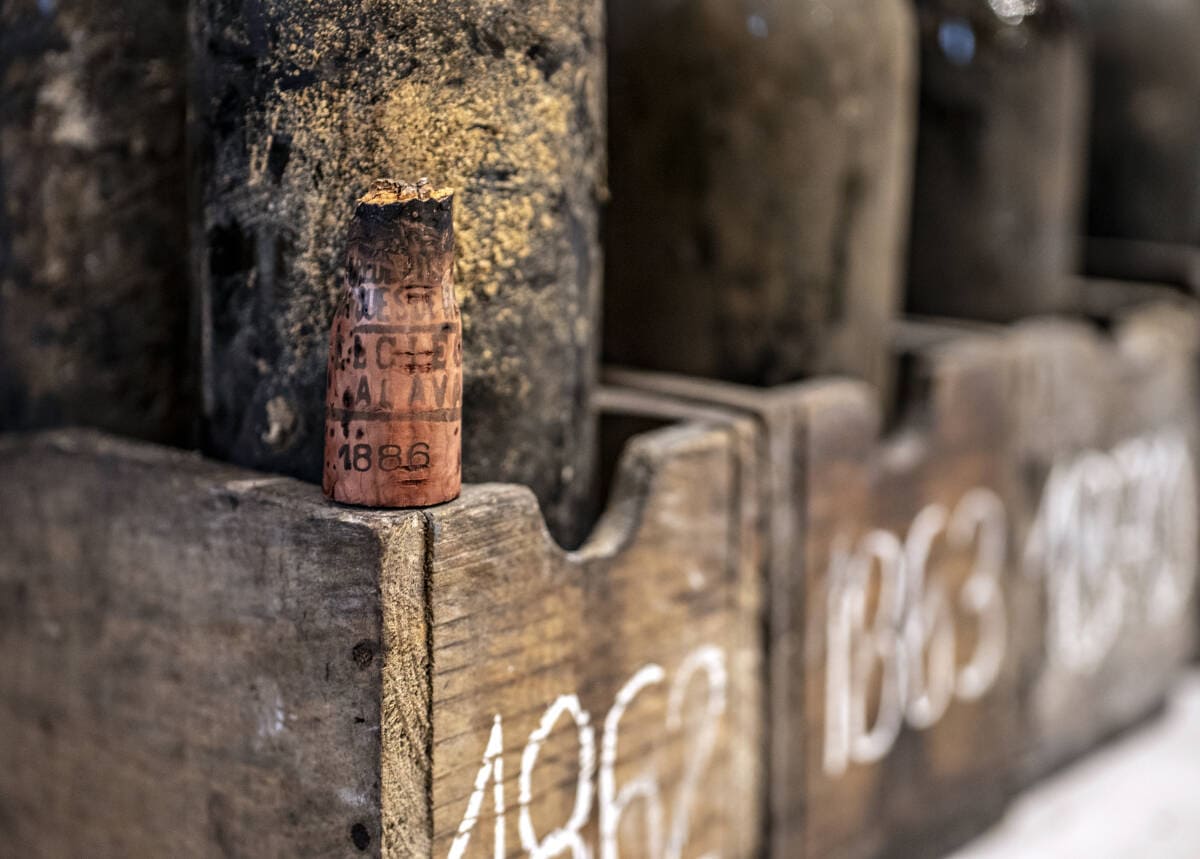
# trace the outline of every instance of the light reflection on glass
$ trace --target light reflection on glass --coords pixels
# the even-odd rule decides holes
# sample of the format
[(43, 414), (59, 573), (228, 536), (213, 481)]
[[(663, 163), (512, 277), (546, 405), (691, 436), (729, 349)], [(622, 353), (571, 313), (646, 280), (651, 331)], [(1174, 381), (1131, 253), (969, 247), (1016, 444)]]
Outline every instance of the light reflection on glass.
[(990, 7), (997, 16), (1007, 23), (1015, 25), (1021, 23), (1026, 16), (1034, 14), (1039, 10), (1041, 0), (988, 0)]
[(938, 31), (938, 43), (943, 53), (951, 63), (960, 66), (966, 66), (973, 60), (976, 48), (976, 41), (974, 31), (966, 20), (959, 18), (953, 18), (943, 21)]

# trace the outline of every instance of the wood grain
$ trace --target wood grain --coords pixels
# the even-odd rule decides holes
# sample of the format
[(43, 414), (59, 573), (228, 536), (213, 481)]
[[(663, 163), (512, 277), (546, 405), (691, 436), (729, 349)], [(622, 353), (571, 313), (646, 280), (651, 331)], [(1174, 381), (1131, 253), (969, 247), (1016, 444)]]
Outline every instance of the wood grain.
[(802, 712), (804, 692), (801, 672), (803, 616), (802, 570), (803, 530), (798, 528), (796, 502), (804, 472), (805, 460), (802, 397), (805, 386), (789, 385), (763, 389), (670, 374), (608, 367), (603, 378), (607, 383), (671, 398), (695, 408), (724, 408), (755, 423), (761, 496), (762, 586), (767, 597), (763, 609), (765, 634), (766, 812), (766, 844), (770, 856), (802, 856), (801, 834), (804, 811), (803, 741), (795, 727), (795, 714)]
[[(13, 512), (0, 527), (0, 838), (22, 856), (240, 855), (434, 857), (494, 856), (497, 818), (503, 819), (505, 855), (526, 855), (570, 819), (593, 855), (758, 855), (762, 800), (760, 589), (753, 428), (715, 415), (710, 423), (685, 422), (635, 438), (625, 452), (609, 507), (585, 547), (567, 554), (552, 541), (531, 491), (507, 484), (470, 485), (456, 502), (420, 511), (355, 511), (325, 502), (315, 487), (209, 462), (190, 455), (78, 431), (0, 440), (0, 502)], [(650, 397), (612, 394), (606, 406), (679, 419), (678, 409), (656, 409)], [(488, 762), (501, 764), (502, 813), (497, 815), (496, 794)]]
[[(432, 673), (433, 855), (493, 856), (496, 835), (495, 785), (485, 778), (486, 796), (462, 853), (454, 853), (493, 731), (502, 730), (505, 855), (526, 855), (554, 829), (576, 818), (578, 838), (599, 855), (669, 855), (686, 845), (687, 855), (752, 856), (757, 848), (760, 794), (759, 653), (756, 604), (758, 565), (741, 498), (753, 497), (753, 462), (740, 462), (726, 430), (684, 425), (641, 436), (628, 447), (608, 510), (587, 545), (568, 555), (549, 542), (531, 494), (511, 486), (468, 487), (459, 503), (428, 511), (429, 616)], [(641, 778), (644, 792), (618, 815), (607, 810)], [(530, 740), (540, 728), (554, 727), (534, 754)], [(578, 707), (576, 724), (557, 705)], [(522, 765), (530, 766), (527, 787), (522, 787)], [(589, 736), (591, 761), (579, 733)], [(523, 812), (532, 828), (522, 832)]]
[[(828, 704), (826, 677), (831, 555), (841, 546), (883, 529), (904, 540), (919, 513), (934, 505), (951, 515), (969, 494), (990, 490), (1007, 497), (1005, 378), (1000, 337), (956, 332), (921, 339), (950, 345), (923, 348), (910, 408), (895, 433), (882, 437), (878, 397), (868, 386), (839, 379), (764, 390), (635, 371), (609, 371), (608, 380), (699, 403), (719, 404), (754, 417), (763, 431), (764, 577), (767, 594), (768, 839), (772, 856), (871, 856), (892, 849), (906, 855), (932, 854), (995, 816), (1007, 791), (1008, 756), (1016, 747), (1016, 660), (1004, 657), (998, 675), (978, 701), (954, 701), (935, 725), (919, 732), (906, 727), (880, 762), (851, 764), (834, 775), (824, 769)], [(930, 557), (928, 593), (940, 589), (958, 597), (971, 570), (969, 545), (938, 546)], [(980, 640), (978, 621), (965, 611), (950, 612), (959, 662), (965, 663)], [(1007, 600), (1013, 585), (1012, 563), (1004, 565), (1000, 595)]]
[[(865, 385), (837, 380), (764, 390), (634, 371), (609, 371), (609, 381), (711, 406), (719, 404), (752, 416), (764, 431), (764, 575), (767, 591), (768, 842), (777, 856), (910, 856), (936, 853), (994, 818), (1014, 785), (1060, 764), (1157, 709), (1190, 648), (1196, 566), (1195, 466), (1197, 309), (1190, 301), (1153, 287), (1083, 282), (1089, 314), (1108, 321), (1112, 335), (1083, 322), (1043, 320), (991, 331), (926, 322), (903, 331), (917, 369), (906, 376), (905, 407), (884, 436), (877, 396)], [(915, 731), (910, 718), (879, 761), (836, 760), (833, 773), (826, 766), (830, 664), (829, 588), (841, 566), (830, 562), (863, 534), (889, 532), (907, 543), (931, 503), (950, 513), (979, 488), (992, 491), (1004, 509), (1004, 656), (999, 675), (983, 697), (952, 702), (934, 726)], [(944, 533), (926, 567), (951, 595), (956, 662), (985, 638), (964, 579), (971, 566)], [(1079, 649), (1102, 629), (1091, 616), (1115, 587), (1127, 591), (1117, 632), (1106, 645)], [(878, 720), (882, 695), (876, 664), (866, 699), (869, 718)], [(1093, 495), (1072, 507), (1061, 498), (1081, 478)], [(869, 618), (879, 609), (878, 575), (865, 590)], [(1063, 595), (1074, 589), (1077, 612), (1064, 614)], [(1097, 500), (1116, 491), (1116, 508)], [(1039, 518), (1053, 538), (1037, 536)]]
[(877, 401), (870, 392), (851, 383), (832, 383), (806, 392), (805, 561), (805, 641), (802, 666), (804, 688), (805, 856), (934, 856), (999, 816), (1009, 790), (1012, 754), (1017, 747), (1016, 661), (1011, 646), (1016, 570), (1008, 525), (1004, 348), (999, 338), (966, 337), (919, 357), (924, 362), (895, 430), (882, 437)]
[(1145, 305), (1112, 318), (1112, 336), (1065, 322), (1027, 323), (1014, 334), (1018, 412), (1017, 445), (1024, 500), (1020, 532), (1026, 555), (1026, 572), (1039, 587), (1039, 622), (1024, 695), (1030, 722), (1029, 778), (1048, 771), (1158, 709), (1176, 673), (1192, 650), (1196, 567), (1196, 470), (1197, 348), (1200, 343), (1200, 318), (1191, 303), (1179, 300)]
[(6, 437), (0, 444), (0, 546), (0, 736), (0, 837), (10, 854), (30, 857), (97, 856), (360, 856), (351, 833), (379, 848), (380, 671), (379, 570), (382, 545), (375, 525), (323, 500), (318, 489), (213, 463), (173, 451), (74, 431), (30, 437)]

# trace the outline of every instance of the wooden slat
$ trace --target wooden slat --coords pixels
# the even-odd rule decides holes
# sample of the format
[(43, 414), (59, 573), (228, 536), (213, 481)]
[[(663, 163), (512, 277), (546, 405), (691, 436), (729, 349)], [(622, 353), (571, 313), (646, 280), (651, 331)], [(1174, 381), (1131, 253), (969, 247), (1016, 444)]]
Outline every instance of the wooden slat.
[[(584, 548), (567, 554), (551, 540), (532, 492), (509, 484), (469, 485), (459, 501), (421, 511), (354, 510), (323, 501), (317, 488), (220, 465), (177, 452), (75, 431), (0, 441), (0, 543), (0, 838), (22, 856), (237, 855), (437, 857), (493, 856), (497, 817), (492, 781), (480, 777), (494, 726), (503, 770), (505, 855), (520, 856), (570, 819), (594, 856), (608, 843), (623, 855), (756, 856), (761, 839), (761, 651), (755, 436), (751, 424), (712, 412), (710, 424), (684, 423), (638, 436), (624, 454), (610, 506)], [(604, 398), (609, 408), (678, 419), (680, 409), (656, 409), (652, 397), (614, 393)], [(614, 812), (639, 782), (649, 794)], [(557, 707), (577, 706), (580, 729)]]
[[(743, 462), (735, 442), (737, 429), (686, 425), (650, 433), (630, 443), (609, 509), (586, 545), (576, 553), (564, 553), (548, 539), (532, 495), (514, 486), (469, 487), (460, 502), (428, 512), (428, 613), (431, 621), (433, 856), (493, 856), (498, 818), (504, 819), (504, 855), (523, 856), (564, 825), (597, 855), (658, 856), (686, 846), (686, 855), (753, 856), (760, 836), (758, 573), (755, 532), (743, 506), (754, 499), (753, 459)], [(503, 764), (503, 815), (496, 812), (495, 772), (481, 774), (492, 742)], [(640, 778), (648, 791), (618, 814), (616, 809)], [(554, 728), (537, 743), (538, 729)], [(523, 814), (533, 829), (523, 833)]]
[(1027, 684), (1031, 776), (1055, 767), (1158, 708), (1192, 644), (1197, 541), (1195, 488), (1198, 316), (1192, 308), (1175, 303), (1156, 303), (1116, 318), (1111, 339), (1085, 327), (1062, 322), (1029, 323), (1015, 333), (1019, 419), (1017, 442), (1025, 517), (1021, 523), (1027, 571), (1039, 589), (1039, 635)]
[(805, 498), (805, 616), (804, 681), (805, 856), (932, 855), (997, 816), (1006, 798), (1017, 736), (1017, 663), (1011, 647), (1016, 570), (1009, 528), (1003, 345), (997, 338), (969, 337), (923, 357), (926, 377), (895, 430), (881, 438), (879, 409), (869, 392), (851, 383), (815, 388), (805, 394), (807, 428)]
[[(1194, 486), (1196, 311), (1186, 300), (1145, 302), (1145, 289), (1122, 298), (1108, 286), (1096, 298), (1095, 311), (1110, 320), (1111, 336), (1085, 324), (1043, 319), (1005, 332), (967, 334), (925, 323), (910, 343), (926, 372), (917, 373), (897, 427), (881, 438), (879, 406), (870, 388), (847, 381), (828, 381), (788, 388), (760, 390), (655, 374), (611, 370), (609, 380), (694, 402), (725, 405), (754, 416), (764, 428), (764, 499), (776, 514), (766, 521), (769, 836), (773, 856), (920, 855), (962, 838), (999, 810), (1011, 784), (1057, 765), (1156, 709), (1190, 646), (1196, 539)], [(881, 761), (843, 764), (835, 755), (827, 771), (829, 665), (828, 580), (838, 541), (881, 530), (911, 541), (918, 513), (934, 503), (950, 513), (977, 489), (992, 493), (1004, 505), (1004, 668), (979, 702), (956, 700), (932, 729), (904, 728)], [(1064, 615), (1061, 597), (1089, 558), (1101, 595), (1114, 584), (1115, 565), (1140, 546), (1145, 555), (1124, 565), (1133, 578), (1119, 633), (1094, 666), (1070, 667), (1052, 653), (1056, 622), (1078, 643), (1089, 621)], [(1063, 479), (1086, 453), (1111, 465), (1099, 475), (1116, 474), (1122, 500), (1115, 524), (1099, 522), (1103, 508), (1052, 521), (1058, 550), (1048, 565), (1041, 564), (1033, 525), (1046, 499), (1066, 492)], [(958, 656), (979, 643), (980, 631), (963, 601), (966, 566), (951, 553), (934, 566), (953, 597)], [(1152, 457), (1133, 478), (1121, 473), (1137, 455)], [(877, 676), (869, 696), (868, 717), (877, 717), (880, 695)], [(1148, 604), (1157, 587), (1159, 613), (1152, 617), (1131, 607)], [(880, 598), (877, 585), (867, 588), (870, 615)], [(1056, 465), (1061, 475), (1052, 486), (1047, 479)], [(1084, 613), (1097, 603), (1085, 593)], [(804, 643), (795, 640), (803, 617)]]
[[(883, 440), (876, 396), (868, 386), (841, 379), (763, 390), (628, 371), (610, 371), (609, 381), (650, 389), (691, 401), (723, 404), (755, 416), (764, 428), (764, 503), (768, 511), (764, 574), (767, 584), (769, 835), (772, 856), (868, 856), (894, 846), (912, 855), (958, 837), (957, 822), (976, 828), (996, 813), (1006, 793), (1007, 756), (1016, 748), (1016, 660), (1006, 658), (980, 702), (954, 701), (936, 725), (920, 732), (906, 727), (878, 763), (838, 761), (836, 734), (828, 723), (827, 644), (842, 615), (829, 616), (829, 572), (836, 547), (852, 548), (882, 531), (912, 542), (913, 520), (933, 504), (949, 516), (965, 502), (964, 518), (985, 499), (1005, 496), (1005, 379), (1000, 338), (974, 335), (948, 347), (927, 350), (927, 394), (918, 399), (901, 430)], [(924, 594), (945, 587), (953, 608), (970, 571), (971, 540), (936, 550)], [(979, 637), (969, 611), (952, 610), (960, 663)], [(1007, 598), (1013, 577), (1011, 562), (1002, 568), (1000, 598)], [(912, 590), (907, 603), (918, 604), (922, 591)], [(1005, 539), (1008, 527), (1001, 517), (997, 526)]]
[(378, 848), (380, 725), (379, 531), (363, 517), (323, 501), (318, 489), (206, 462), (185, 454), (77, 431), (0, 441), (0, 607), (0, 830), (6, 853), (30, 857), (222, 856), (261, 855), (308, 857), (359, 856), (352, 830)]

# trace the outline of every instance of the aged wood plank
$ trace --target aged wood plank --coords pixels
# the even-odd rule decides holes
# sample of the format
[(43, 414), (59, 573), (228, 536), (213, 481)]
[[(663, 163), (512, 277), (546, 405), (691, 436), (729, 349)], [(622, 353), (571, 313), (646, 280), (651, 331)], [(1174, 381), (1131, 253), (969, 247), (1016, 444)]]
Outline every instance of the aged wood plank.
[(806, 393), (805, 563), (804, 740), (806, 782), (805, 855), (938, 855), (945, 846), (997, 816), (1006, 798), (1017, 731), (1017, 662), (1009, 645), (1015, 566), (1009, 531), (1003, 343), (999, 338), (969, 337), (924, 355), (926, 379), (913, 388), (897, 429), (880, 439), (878, 405), (861, 389), (836, 384)]
[[(921, 343), (950, 341), (947, 346), (924, 346), (912, 406), (896, 432), (882, 439), (878, 395), (858, 382), (832, 381), (761, 390), (675, 377), (614, 370), (609, 380), (700, 402), (723, 404), (755, 416), (765, 429), (767, 533), (764, 565), (767, 593), (769, 836), (772, 856), (872, 856), (891, 850), (903, 855), (931, 854), (995, 816), (1004, 800), (1017, 727), (1017, 662), (1007, 649), (1006, 604), (1014, 589), (1012, 554), (998, 559), (990, 539), (1008, 545), (1004, 340), (982, 334), (937, 336), (922, 330)], [(847, 609), (863, 598), (878, 606), (879, 583), (863, 580), (861, 563), (879, 545), (907, 545), (916, 558), (926, 537), (934, 542), (919, 578), (894, 568), (882, 573), (899, 609), (893, 625), (881, 617), (877, 635), (848, 616)], [(931, 666), (909, 691), (845, 667), (900, 629), (906, 630), (909, 660), (891, 660), (890, 677), (953, 641), (953, 665)], [(844, 717), (883, 707), (885, 723), (872, 746)], [(847, 576), (846, 563), (859, 564), (859, 573)]]
[[(0, 526), (0, 734), (0, 836), (27, 856), (234, 855), (441, 857), (493, 856), (498, 825), (506, 856), (577, 840), (596, 854), (755, 856), (760, 848), (762, 784), (760, 588), (755, 435), (750, 425), (709, 411), (707, 424), (689, 421), (637, 437), (627, 448), (608, 510), (583, 549), (567, 554), (554, 543), (529, 489), (499, 484), (469, 486), (458, 501), (416, 512), (351, 509), (323, 501), (315, 487), (216, 464), (182, 453), (76, 432), (0, 439), (0, 507), (14, 511)], [(656, 407), (651, 397), (612, 393), (605, 407), (676, 419), (701, 415)]]
[(1018, 444), (1024, 518), (1020, 524), (1027, 574), (1039, 585), (1040, 624), (1024, 692), (1031, 730), (1028, 766), (1031, 777), (1053, 768), (1157, 709), (1192, 646), (1197, 555), (1196, 439), (1197, 371), (1200, 319), (1190, 303), (1154, 303), (1117, 316), (1110, 339), (1087, 327), (1061, 322), (1028, 323), (1013, 334), (1017, 365)]
[[(929, 382), (908, 389), (910, 414), (886, 440), (878, 438), (879, 408), (869, 389), (843, 381), (764, 391), (706, 382), (626, 372), (610, 373), (611, 380), (703, 403), (722, 403), (758, 417), (771, 448), (780, 442), (802, 451), (789, 477), (782, 452), (773, 453), (770, 491), (792, 496), (793, 521), (775, 520), (764, 557), (770, 608), (767, 640), (770, 842), (776, 855), (915, 855), (939, 841), (955, 841), (998, 809), (1011, 780), (1045, 772), (1156, 709), (1191, 646), (1196, 565), (1195, 430), (1198, 316), (1194, 304), (1180, 297), (1164, 301), (1164, 289), (1085, 282), (1088, 313), (1110, 322), (1112, 336), (1082, 323), (1042, 320), (988, 335), (928, 324), (905, 327), (899, 342), (910, 343), (931, 367)], [(895, 731), (897, 697), (912, 705), (912, 693), (884, 695), (875, 676), (866, 691), (827, 711), (832, 645), (846, 629), (822, 616), (836, 557), (853, 559), (836, 538), (873, 534), (872, 554), (886, 554), (892, 533), (909, 543), (930, 501), (952, 512), (972, 486), (991, 489), (1005, 510), (1004, 664), (992, 690), (978, 703), (955, 701), (932, 729), (860, 735), (860, 761), (854, 762), (853, 708), (866, 706), (868, 727), (879, 728), (881, 707)], [(790, 651), (780, 630), (782, 604), (805, 619), (803, 648)], [(957, 615), (954, 641), (977, 650), (985, 628)], [(936, 566), (944, 584), (959, 588), (966, 568), (945, 557)], [(892, 652), (903, 637), (863, 636), (851, 611), (851, 633)], [(836, 678), (843, 687), (856, 672), (853, 645)], [(799, 689), (787, 686), (788, 664), (802, 660)], [(869, 620), (878, 617), (879, 585), (868, 586)], [(843, 731), (829, 734), (829, 716), (841, 714)], [(829, 758), (830, 738), (840, 739), (841, 756)], [(903, 719), (925, 718), (905, 705)]]
[(86, 433), (68, 432), (32, 437), (5, 437), (0, 448), (0, 612), (0, 838), (16, 856), (359, 856), (355, 838), (378, 847), (380, 658), (379, 581), (381, 538), (366, 520), (322, 500), (318, 489), (200, 460), (193, 456)]
[(803, 599), (795, 580), (803, 549), (803, 530), (798, 526), (795, 502), (804, 470), (802, 385), (756, 388), (677, 375), (607, 367), (603, 377), (608, 383), (671, 397), (694, 408), (722, 407), (753, 421), (758, 430), (757, 454), (761, 477), (762, 585), (766, 596), (763, 612), (765, 626), (766, 816), (766, 845), (771, 856), (801, 856), (800, 837), (804, 807), (804, 778), (800, 737), (794, 727), (795, 715), (803, 710), (803, 687), (797, 667), (802, 659)]
[(467, 487), (460, 503), (430, 510), (429, 583), (432, 609), (433, 855), (491, 856), (502, 836), (505, 855), (523, 855), (552, 844), (606, 856), (706, 855), (751, 856), (758, 849), (761, 785), (758, 611), (758, 562), (753, 553), (755, 535), (739, 501), (749, 491), (755, 462), (741, 462), (727, 430), (685, 425), (640, 436), (628, 447), (609, 508), (584, 548), (567, 555), (549, 541), (530, 493), (513, 487)]

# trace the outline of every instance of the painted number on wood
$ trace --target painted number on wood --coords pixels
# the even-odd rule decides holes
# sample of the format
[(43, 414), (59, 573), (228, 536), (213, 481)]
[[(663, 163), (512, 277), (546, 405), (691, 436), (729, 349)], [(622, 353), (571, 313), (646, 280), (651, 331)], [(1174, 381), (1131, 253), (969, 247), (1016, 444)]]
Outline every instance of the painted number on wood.
[[(626, 855), (659, 859), (681, 859), (688, 839), (693, 803), (718, 742), (720, 722), (725, 712), (727, 683), (724, 654), (717, 646), (703, 646), (689, 653), (669, 680), (665, 669), (654, 663), (643, 666), (621, 687), (601, 726), (599, 759), (596, 752), (596, 728), (575, 694), (561, 696), (547, 708), (522, 750), (518, 790), (518, 832), (522, 854), (532, 859), (569, 856), (573, 859), (591, 859), (593, 850), (582, 834), (596, 807), (599, 825), (599, 859), (617, 859), (621, 856), (619, 835), (622, 816), (640, 805), (645, 841)], [(670, 796), (664, 798), (654, 754), (648, 755), (639, 774), (621, 784), (616, 780), (621, 722), (630, 706), (648, 689), (666, 684), (667, 702), (665, 734), (682, 734), (685, 753), (684, 770)], [(536, 832), (530, 809), (533, 776), (542, 746), (559, 723), (564, 720), (576, 730), (579, 748), (574, 803), (569, 819), (561, 826), (544, 834)], [(503, 782), (504, 735), (502, 715), (496, 716), (466, 810), (450, 848), (448, 859), (464, 858), (491, 784), (494, 825), (492, 836), (494, 859), (505, 857), (506, 821), (507, 810)], [(685, 701), (695, 686), (704, 689), (704, 705), (695, 713), (685, 713)]]
[(1098, 670), (1127, 623), (1165, 624), (1184, 610), (1194, 586), (1197, 562), (1197, 506), (1194, 464), (1186, 439), (1178, 432), (1166, 431), (1132, 438), (1107, 451), (1089, 450), (1053, 466), (1044, 487), (1040, 505), (1026, 549), (1025, 570), (1043, 579), (1048, 608), (1046, 628), (1049, 658), (1068, 670), (1086, 674)]
[[(833, 777), (844, 773), (851, 763), (871, 763), (886, 757), (905, 723), (916, 729), (930, 728), (940, 720), (954, 699), (969, 701), (983, 697), (998, 677), (1006, 649), (1008, 631), (1002, 583), (1007, 544), (1007, 521), (1003, 503), (993, 491), (976, 487), (963, 496), (952, 511), (938, 503), (924, 507), (912, 522), (903, 541), (889, 530), (872, 530), (852, 545), (845, 537), (834, 543), (828, 574), (824, 771)], [(927, 565), (938, 539), (952, 552), (973, 554), (970, 574), (954, 593)], [(977, 632), (974, 649), (965, 663), (959, 665), (958, 618), (966, 618)], [(868, 723), (873, 700), (877, 702), (874, 720)]]

